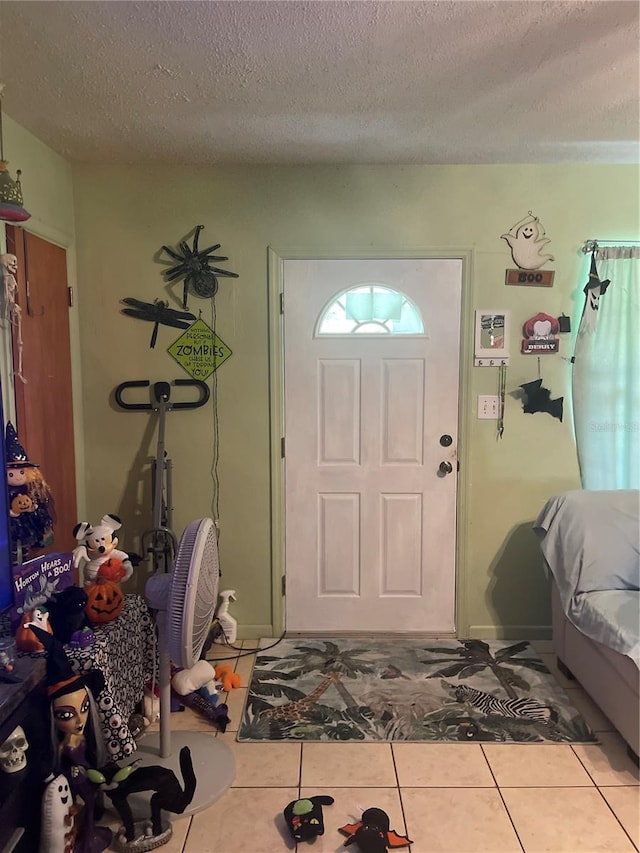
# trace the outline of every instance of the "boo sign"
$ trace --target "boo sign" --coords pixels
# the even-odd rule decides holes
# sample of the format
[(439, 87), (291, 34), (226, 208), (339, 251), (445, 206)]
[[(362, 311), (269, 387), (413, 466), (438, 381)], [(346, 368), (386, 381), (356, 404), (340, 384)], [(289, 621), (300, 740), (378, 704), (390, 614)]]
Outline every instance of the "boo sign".
[(233, 354), (231, 350), (204, 321), (198, 319), (166, 350), (193, 379), (204, 381), (225, 361)]

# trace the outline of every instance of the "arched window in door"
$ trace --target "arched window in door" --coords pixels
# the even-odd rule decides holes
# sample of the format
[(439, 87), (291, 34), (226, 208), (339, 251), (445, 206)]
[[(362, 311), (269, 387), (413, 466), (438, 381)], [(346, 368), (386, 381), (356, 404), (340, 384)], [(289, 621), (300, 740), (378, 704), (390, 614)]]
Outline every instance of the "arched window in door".
[(363, 283), (342, 292), (327, 305), (321, 314), (316, 327), (315, 336), (335, 336), (360, 334), (375, 335), (424, 335), (424, 325), (420, 311), (410, 298), (401, 292), (379, 283)]

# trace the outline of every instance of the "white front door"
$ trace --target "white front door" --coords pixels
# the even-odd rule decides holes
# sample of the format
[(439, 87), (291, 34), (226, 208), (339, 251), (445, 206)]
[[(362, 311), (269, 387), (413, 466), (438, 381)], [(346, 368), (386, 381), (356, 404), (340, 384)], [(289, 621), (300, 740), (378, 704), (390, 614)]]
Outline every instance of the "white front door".
[(306, 632), (453, 632), (455, 628), (455, 575), (458, 397), (462, 261), (457, 259), (284, 260), (283, 292), (285, 439), (285, 523), (286, 631)]

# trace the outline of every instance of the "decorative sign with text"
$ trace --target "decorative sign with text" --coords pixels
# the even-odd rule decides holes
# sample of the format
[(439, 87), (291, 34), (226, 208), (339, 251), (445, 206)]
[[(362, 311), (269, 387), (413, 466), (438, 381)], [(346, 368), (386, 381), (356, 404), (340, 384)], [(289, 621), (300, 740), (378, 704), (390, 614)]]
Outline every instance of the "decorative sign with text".
[(523, 326), (524, 337), (521, 350), (522, 354), (553, 354), (558, 352), (559, 341), (556, 336), (560, 329), (558, 319), (542, 312), (530, 318)]
[(53, 595), (74, 584), (73, 554), (66, 552), (48, 554), (35, 558), (13, 568), (14, 602), (11, 614), (12, 627), (15, 632), (23, 613), (47, 602)]
[(200, 319), (195, 322), (168, 348), (168, 352), (193, 379), (204, 381), (225, 361), (232, 355), (232, 351), (206, 323)]
[(506, 269), (505, 285), (511, 285), (549, 287), (553, 287), (554, 277), (554, 270), (549, 270)]

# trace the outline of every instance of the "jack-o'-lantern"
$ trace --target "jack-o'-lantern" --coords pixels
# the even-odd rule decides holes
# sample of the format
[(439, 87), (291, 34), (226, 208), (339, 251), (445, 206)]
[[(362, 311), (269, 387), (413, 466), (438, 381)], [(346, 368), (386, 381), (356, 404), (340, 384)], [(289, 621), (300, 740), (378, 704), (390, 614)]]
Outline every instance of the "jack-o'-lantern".
[(115, 558), (110, 558), (101, 564), (98, 570), (97, 577), (106, 579), (118, 583), (125, 577), (126, 573), (122, 560)]
[(104, 578), (97, 578), (84, 589), (87, 595), (87, 603), (84, 608), (90, 622), (94, 624), (102, 624), (115, 620), (122, 612), (124, 605), (124, 598), (120, 585)]

